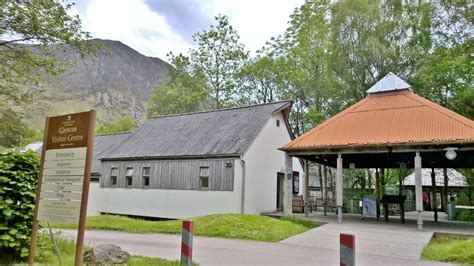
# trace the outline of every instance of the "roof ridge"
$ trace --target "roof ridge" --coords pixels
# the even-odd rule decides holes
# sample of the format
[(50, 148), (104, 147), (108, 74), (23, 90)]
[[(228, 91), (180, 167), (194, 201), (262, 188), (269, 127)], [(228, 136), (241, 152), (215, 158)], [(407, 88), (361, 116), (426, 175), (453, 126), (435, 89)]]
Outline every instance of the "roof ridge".
[[(463, 116), (449, 109), (438, 104), (428, 100), (423, 97), (418, 95), (414, 93), (410, 94), (407, 94), (406, 97), (410, 96), (414, 96), (416, 97), (411, 98), (413, 100), (420, 103), (434, 111), (435, 111), (455, 120), (464, 125), (470, 128), (474, 129), (473, 125), (466, 124), (465, 122), (460, 120), (459, 117), (461, 117), (471, 121), (471, 122), (473, 121), (468, 118)], [(429, 106), (433, 104), (440, 108), (435, 108), (432, 106)], [(426, 101), (426, 103), (419, 102), (421, 98), (423, 100), (421, 101)], [(448, 111), (450, 112), (445, 112)], [(453, 114), (448, 114), (451, 113)]]
[(292, 101), (290, 100), (283, 100), (281, 101), (280, 101), (265, 103), (251, 105), (235, 107), (225, 108), (212, 110), (202, 111), (184, 113), (174, 114), (165, 115), (161, 115), (149, 117), (149, 119), (153, 119), (171, 117), (182, 116), (198, 114), (216, 112), (227, 111), (250, 108), (262, 106), (275, 104), (284, 103), (289, 103)]
[(121, 131), (123, 132), (119, 132), (105, 133), (95, 134), (95, 136), (106, 136), (113, 135), (128, 134), (135, 132), (136, 131)]

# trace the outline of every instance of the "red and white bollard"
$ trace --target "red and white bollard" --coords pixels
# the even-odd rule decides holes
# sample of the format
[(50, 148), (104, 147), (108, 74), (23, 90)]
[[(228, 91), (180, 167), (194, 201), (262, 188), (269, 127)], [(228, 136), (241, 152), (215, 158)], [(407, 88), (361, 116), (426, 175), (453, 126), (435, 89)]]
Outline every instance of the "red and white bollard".
[(193, 221), (183, 221), (182, 228), (182, 237), (181, 254), (181, 258), (180, 265), (187, 265), (191, 266), (192, 264), (192, 256), (193, 234)]
[(355, 264), (355, 237), (354, 235), (346, 234), (340, 234), (340, 266), (354, 266)]

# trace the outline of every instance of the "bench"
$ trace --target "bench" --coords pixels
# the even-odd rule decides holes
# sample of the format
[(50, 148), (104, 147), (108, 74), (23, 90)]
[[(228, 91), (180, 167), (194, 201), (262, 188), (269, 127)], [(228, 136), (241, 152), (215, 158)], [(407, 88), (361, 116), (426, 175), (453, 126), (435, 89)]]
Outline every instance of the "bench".
[(294, 214), (296, 212), (303, 213), (304, 211), (305, 204), (304, 201), (303, 196), (299, 195), (297, 196), (293, 196), (292, 202), (293, 210)]

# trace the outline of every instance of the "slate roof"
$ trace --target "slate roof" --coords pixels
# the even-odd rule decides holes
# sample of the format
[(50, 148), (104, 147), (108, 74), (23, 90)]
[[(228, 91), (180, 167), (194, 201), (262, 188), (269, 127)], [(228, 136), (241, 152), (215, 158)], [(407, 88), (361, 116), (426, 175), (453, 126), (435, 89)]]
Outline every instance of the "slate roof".
[[(447, 171), (448, 179), (448, 187), (468, 187), (467, 178), (460, 173), (454, 169), (448, 167)], [(431, 169), (423, 168), (422, 171), (422, 186), (427, 186), (432, 187), (431, 176)], [(437, 186), (440, 187), (444, 186), (444, 178), (443, 169), (439, 169), (435, 168), (435, 181)], [(405, 178), (403, 182), (405, 186), (415, 186), (415, 173), (412, 173)]]
[[(107, 151), (102, 157), (103, 159), (146, 158), (156, 158), (197, 157), (240, 155), (246, 151), (267, 121), (276, 113), (282, 111), (289, 112), (291, 105), (290, 101), (272, 103), (228, 109), (166, 116), (151, 118), (138, 129), (127, 137), (120, 145)], [(281, 125), (285, 126), (286, 121), (282, 121)]]
[(94, 140), (93, 154), (91, 174), (100, 174), (100, 160), (106, 152), (107, 150), (115, 148), (119, 146), (122, 142), (124, 140), (132, 133), (130, 132), (125, 132), (121, 133), (117, 133), (107, 134), (95, 135)]

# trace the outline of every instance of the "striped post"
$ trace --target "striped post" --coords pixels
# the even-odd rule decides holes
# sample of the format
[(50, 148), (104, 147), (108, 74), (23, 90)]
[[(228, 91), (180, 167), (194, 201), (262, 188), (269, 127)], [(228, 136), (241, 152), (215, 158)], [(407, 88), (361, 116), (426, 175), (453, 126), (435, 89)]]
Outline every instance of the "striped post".
[(192, 264), (192, 256), (193, 234), (193, 221), (183, 221), (182, 228), (182, 237), (181, 254), (181, 258), (180, 265), (186, 265), (191, 266)]
[(355, 237), (354, 235), (346, 234), (340, 234), (340, 266), (354, 266), (355, 264)]

